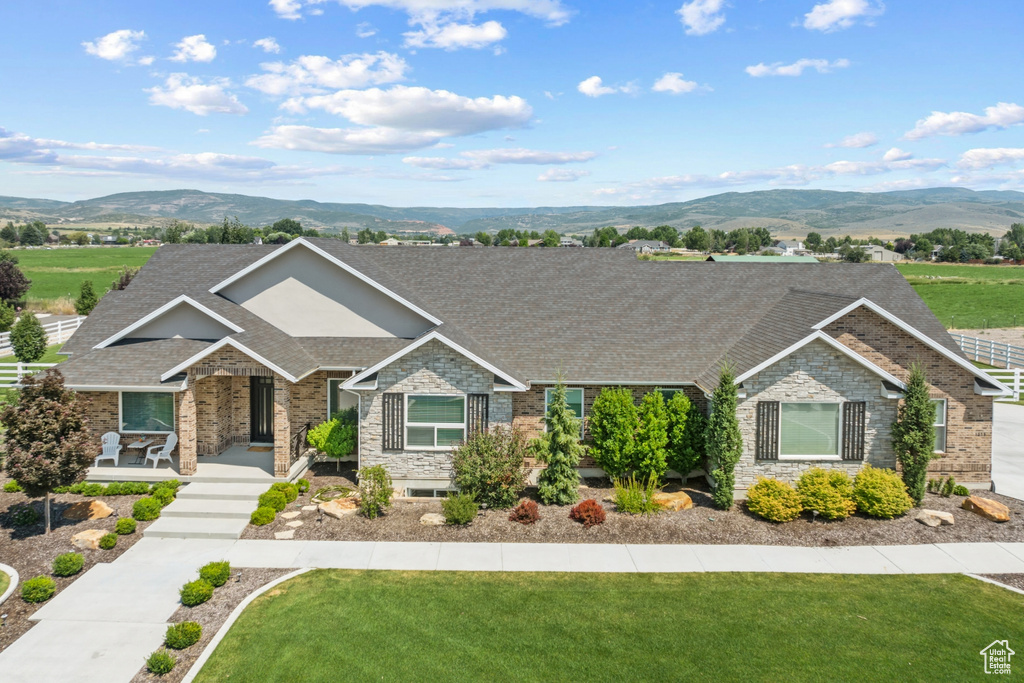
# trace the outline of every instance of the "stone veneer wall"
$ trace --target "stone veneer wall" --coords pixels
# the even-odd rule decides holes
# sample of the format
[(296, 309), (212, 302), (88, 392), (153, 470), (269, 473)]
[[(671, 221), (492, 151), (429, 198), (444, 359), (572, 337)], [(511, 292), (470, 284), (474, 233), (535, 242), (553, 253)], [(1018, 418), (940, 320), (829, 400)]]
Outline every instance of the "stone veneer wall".
[[(894, 468), (896, 463), (891, 444), (891, 425), (896, 420), (898, 401), (881, 397), (880, 378), (874, 373), (821, 341), (814, 341), (744, 382), (748, 398), (738, 401), (737, 412), (743, 443), (743, 454), (735, 469), (737, 490), (744, 491), (756, 482), (758, 475), (795, 483), (802, 472), (813, 467), (845, 470), (852, 476), (867, 462), (876, 467)], [(816, 460), (783, 460), (773, 461), (755, 460), (757, 403), (761, 400), (791, 402), (829, 402), (866, 401), (865, 430), (865, 461)]]
[(962, 483), (986, 484), (991, 481), (992, 429), (993, 398), (976, 395), (974, 391), (974, 377), (961, 367), (871, 311), (862, 308), (854, 311), (826, 327), (824, 331), (869, 360), (902, 380), (907, 378), (912, 362), (919, 362), (924, 365), (933, 398), (945, 398), (947, 402), (947, 442), (945, 455), (932, 461), (927, 469), (931, 476), (953, 476)]
[(385, 465), (394, 480), (451, 480), (450, 450), (430, 451), (408, 449), (400, 451), (382, 450), (382, 393), (397, 392), (408, 394), (454, 394), (489, 393), (489, 423), (492, 427), (500, 424), (509, 425), (512, 421), (512, 398), (508, 392), (493, 392), (493, 374), (440, 342), (432, 340), (378, 372), (378, 390), (362, 392), (360, 423), (360, 466)]

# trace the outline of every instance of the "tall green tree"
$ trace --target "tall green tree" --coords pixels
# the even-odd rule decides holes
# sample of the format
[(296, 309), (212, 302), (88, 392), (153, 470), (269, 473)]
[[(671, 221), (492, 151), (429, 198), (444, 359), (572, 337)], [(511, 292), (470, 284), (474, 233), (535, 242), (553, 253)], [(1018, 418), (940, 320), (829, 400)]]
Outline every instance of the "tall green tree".
[(17, 244), (19, 240), (19, 235), (18, 231), (12, 222), (9, 221), (0, 231), (0, 239), (9, 244)]
[(676, 391), (666, 403), (668, 423), (667, 463), (669, 468), (676, 471), (684, 478), (697, 467), (703, 458), (704, 448), (704, 436), (703, 429), (704, 417), (697, 406), (681, 391)]
[(737, 393), (733, 369), (726, 363), (721, 367), (718, 384), (712, 395), (712, 410), (706, 430), (706, 451), (715, 487), (713, 498), (716, 507), (725, 510), (732, 508), (735, 484), (734, 469), (742, 454), (742, 440), (736, 415)]
[(550, 229), (544, 231), (542, 239), (544, 247), (558, 247), (560, 243), (560, 237), (558, 233)]
[(667, 452), (669, 419), (665, 406), (664, 398), (660, 392), (654, 391), (645, 394), (637, 411), (638, 425), (633, 460), (634, 469), (646, 479), (660, 481), (667, 470)]
[(589, 417), (589, 429), (592, 442), (589, 453), (603, 470), (611, 477), (622, 477), (631, 471), (633, 463), (633, 452), (636, 444), (637, 422), (637, 412), (630, 389), (621, 388), (605, 388), (594, 400)]
[(892, 438), (893, 448), (902, 470), (902, 476), (909, 494), (916, 505), (920, 505), (925, 493), (927, 469), (928, 464), (935, 456), (935, 433), (934, 426), (936, 414), (935, 404), (930, 399), (926, 373), (920, 364), (914, 363), (911, 367), (904, 398), (899, 407), (897, 419), (892, 428)]
[(35, 363), (45, 354), (47, 343), (47, 335), (35, 315), (30, 312), (23, 312), (10, 332), (10, 342), (16, 357), (21, 363)]
[(13, 260), (1, 257), (7, 252), (0, 252), (0, 300), (14, 304), (22, 299), (29, 289), (32, 281), (26, 278), (18, 266), (16, 256)]
[(712, 245), (710, 235), (700, 226), (695, 226), (686, 233), (685, 240), (685, 245), (687, 249), (705, 252), (709, 251)]
[(545, 419), (547, 431), (538, 441), (536, 452), (539, 459), (546, 463), (547, 467), (540, 474), (538, 480), (538, 495), (545, 504), (570, 505), (578, 500), (579, 475), (577, 469), (584, 450), (580, 442), (581, 422), (568, 407), (564, 383), (560, 378), (552, 393)]
[(92, 280), (84, 280), (81, 284), (79, 297), (75, 300), (75, 306), (76, 312), (80, 315), (89, 315), (98, 303), (98, 298), (94, 290)]
[(295, 236), (302, 235), (303, 229), (300, 222), (290, 218), (285, 218), (277, 221), (271, 226), (271, 232), (283, 232)]

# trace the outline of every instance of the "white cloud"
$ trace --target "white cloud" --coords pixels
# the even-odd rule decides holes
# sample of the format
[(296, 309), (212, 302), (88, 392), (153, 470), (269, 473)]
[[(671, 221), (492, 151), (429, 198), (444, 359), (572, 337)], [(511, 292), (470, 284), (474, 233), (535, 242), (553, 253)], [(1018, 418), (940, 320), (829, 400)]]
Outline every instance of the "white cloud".
[(886, 152), (883, 156), (883, 160), (888, 162), (893, 161), (905, 161), (913, 158), (913, 154), (896, 147), (893, 147)]
[(422, 168), (426, 168), (440, 170), (477, 170), (488, 167), (489, 165), (472, 159), (466, 159), (439, 157), (419, 157), (411, 156), (403, 158), (403, 163)]
[(232, 85), (228, 79), (214, 79), (206, 84), (199, 78), (182, 73), (175, 73), (168, 76), (163, 87), (157, 86), (145, 90), (150, 94), (150, 105), (165, 106), (175, 109), (182, 109), (201, 116), (205, 116), (211, 113), (244, 114), (249, 111), (234, 95), (225, 90)]
[(806, 29), (830, 32), (851, 27), (858, 18), (864, 18), (869, 22), (871, 17), (881, 15), (884, 11), (884, 5), (880, 2), (875, 4), (866, 0), (829, 0), (814, 6), (805, 16), (803, 25)]
[(266, 73), (249, 77), (246, 81), (247, 86), (273, 96), (308, 94), (322, 94), (327, 89), (340, 89), (385, 84), (403, 80), (408, 66), (404, 59), (394, 54), (381, 51), (376, 53), (353, 54), (345, 55), (334, 60), (324, 56), (304, 55), (287, 64), (280, 62), (264, 63), (260, 65)]
[(876, 145), (879, 141), (876, 135), (871, 132), (861, 132), (859, 133), (847, 136), (837, 143), (830, 143), (825, 145), (826, 148), (864, 148)]
[(762, 63), (746, 67), (745, 71), (752, 77), (779, 76), (800, 76), (807, 69), (813, 69), (820, 73), (828, 73), (834, 69), (849, 67), (851, 62), (847, 59), (838, 59), (832, 62), (824, 59), (808, 59), (804, 58), (788, 65), (778, 62), (768, 65)]
[(170, 58), (171, 61), (180, 62), (211, 62), (217, 55), (216, 47), (207, 41), (204, 34), (197, 34), (190, 36), (184, 37), (181, 41), (175, 44), (177, 50)]
[(630, 82), (623, 85), (609, 86), (605, 86), (601, 78), (597, 76), (592, 76), (580, 82), (576, 88), (579, 92), (589, 97), (598, 97), (615, 93), (634, 94), (638, 93), (638, 88), (635, 82)]
[(377, 29), (367, 22), (361, 22), (356, 27), (356, 35), (360, 38), (367, 38), (371, 37), (377, 33)]
[(261, 48), (266, 53), (278, 54), (281, 52), (281, 48), (274, 37), (266, 37), (253, 42), (253, 47)]
[(962, 168), (971, 169), (990, 168), (1003, 165), (1014, 165), (1024, 159), (1024, 148), (977, 148), (964, 151), (957, 165)]
[(583, 177), (591, 175), (589, 171), (574, 169), (549, 169), (538, 176), (537, 180), (544, 182), (572, 182), (578, 180)]
[(680, 94), (692, 92), (698, 88), (698, 84), (694, 81), (688, 81), (683, 79), (683, 74), (678, 72), (669, 72), (665, 74), (654, 83), (652, 90), (656, 92), (664, 92), (674, 94)]
[(440, 48), (451, 51), (461, 48), (483, 48), (502, 40), (508, 35), (506, 29), (498, 21), (488, 21), (480, 25), (451, 22), (444, 24), (433, 22), (423, 22), (420, 30), (405, 33), (405, 46), (415, 48)]
[(146, 37), (145, 32), (125, 29), (112, 32), (91, 42), (83, 42), (86, 53), (106, 60), (115, 61), (127, 59), (132, 52), (136, 51), (139, 47), (138, 43)]
[(138, 59), (137, 62), (140, 65), (144, 66), (148, 66), (152, 65), (155, 61), (155, 56), (145, 56)]
[(996, 105), (985, 109), (985, 113), (981, 115), (964, 112), (944, 112), (934, 111), (927, 117), (916, 122), (915, 127), (903, 136), (908, 140), (916, 140), (939, 135), (954, 136), (984, 131), (990, 129), (1004, 129), (1024, 123), (1024, 107), (1016, 104), (1000, 102)]
[(264, 148), (311, 151), (333, 154), (345, 154), (364, 155), (402, 153), (435, 145), (444, 136), (430, 131), (413, 131), (382, 127), (356, 129), (350, 128), (322, 128), (294, 125), (280, 125), (251, 143), (256, 146)]
[(494, 165), (511, 164), (538, 165), (557, 165), (587, 162), (598, 156), (592, 151), (576, 152), (555, 152), (517, 148), (506, 149), (473, 150), (461, 152), (459, 158), (431, 157), (405, 157), (403, 162), (417, 167), (448, 170), (476, 170), (489, 168)]
[(686, 28), (686, 35), (705, 35), (716, 31), (725, 21), (725, 17), (722, 11), (726, 4), (725, 0), (693, 0), (684, 3), (677, 11), (681, 21)]
[[(441, 19), (445, 17), (457, 16), (472, 18), (475, 14), (496, 10), (513, 11), (544, 20), (551, 25), (562, 25), (568, 21), (572, 13), (558, 0), (335, 0), (338, 4), (353, 10), (359, 10), (366, 7), (375, 6), (406, 12), (414, 23), (419, 23), (419, 19), (428, 18)], [(301, 17), (303, 8), (314, 7), (327, 3), (330, 0), (270, 0), (269, 4), (281, 18), (294, 20)], [(317, 9), (307, 10), (310, 14), (319, 13)]]
[(300, 0), (270, 0), (270, 5), (280, 18), (294, 20), (301, 18), (301, 9), (304, 3)]

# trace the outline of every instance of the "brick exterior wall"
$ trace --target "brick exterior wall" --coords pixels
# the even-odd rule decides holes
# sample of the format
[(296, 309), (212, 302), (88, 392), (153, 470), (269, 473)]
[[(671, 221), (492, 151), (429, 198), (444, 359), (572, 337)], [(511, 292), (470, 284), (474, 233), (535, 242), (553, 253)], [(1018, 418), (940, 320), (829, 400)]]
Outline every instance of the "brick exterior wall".
[(89, 421), (88, 428), (91, 437), (98, 442), (106, 432), (119, 432), (119, 400), (117, 392), (91, 392), (83, 391), (76, 394), (83, 401), (84, 411)]
[(273, 410), (274, 424), (274, 474), (278, 477), (284, 477), (288, 475), (291, 463), (291, 423), (290, 419), (292, 386), (284, 377), (274, 374), (274, 406)]
[(232, 402), (232, 377), (226, 376), (197, 377), (195, 388), (196, 414), (197, 454), (204, 456), (215, 456), (232, 446), (236, 432)]
[(291, 409), (290, 423), (292, 431), (297, 431), (309, 424), (314, 426), (328, 419), (327, 386), (328, 373), (324, 371), (318, 371), (302, 379), (297, 383), (291, 385), (291, 395), (290, 399)]
[(831, 324), (823, 331), (903, 381), (908, 377), (911, 363), (918, 362), (924, 366), (933, 398), (945, 398), (947, 402), (947, 442), (945, 455), (930, 462), (928, 470), (930, 476), (953, 476), (961, 483), (988, 484), (991, 479), (992, 427), (993, 398), (974, 394), (974, 377), (967, 371), (873, 312), (860, 308)]

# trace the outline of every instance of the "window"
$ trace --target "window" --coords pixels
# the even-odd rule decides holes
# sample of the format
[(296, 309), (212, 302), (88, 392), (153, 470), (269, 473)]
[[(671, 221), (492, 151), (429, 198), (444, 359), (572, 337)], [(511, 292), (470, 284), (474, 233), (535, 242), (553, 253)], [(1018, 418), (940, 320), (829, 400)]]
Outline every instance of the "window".
[(782, 403), (780, 425), (780, 456), (802, 457), (815, 456), (839, 456), (840, 403)]
[(452, 448), (465, 439), (465, 396), (408, 396), (406, 415), (406, 448)]
[[(583, 434), (583, 427), (582, 420), (584, 416), (583, 405), (583, 388), (568, 388), (565, 390), (567, 406), (573, 412), (574, 416), (581, 420), (581, 439)], [(545, 417), (547, 416), (549, 405), (555, 389), (546, 389), (545, 394)]]
[(935, 441), (934, 452), (945, 452), (946, 448), (946, 422), (947, 404), (945, 399), (933, 399), (931, 403), (935, 404), (936, 412), (936, 416), (934, 425), (935, 437)]
[(121, 392), (120, 431), (125, 432), (139, 432), (162, 433), (174, 431), (174, 394), (170, 393), (146, 392)]
[(344, 411), (349, 410), (358, 406), (358, 398), (351, 393), (342, 389), (341, 386), (347, 379), (328, 379), (327, 419), (331, 419), (340, 411)]

